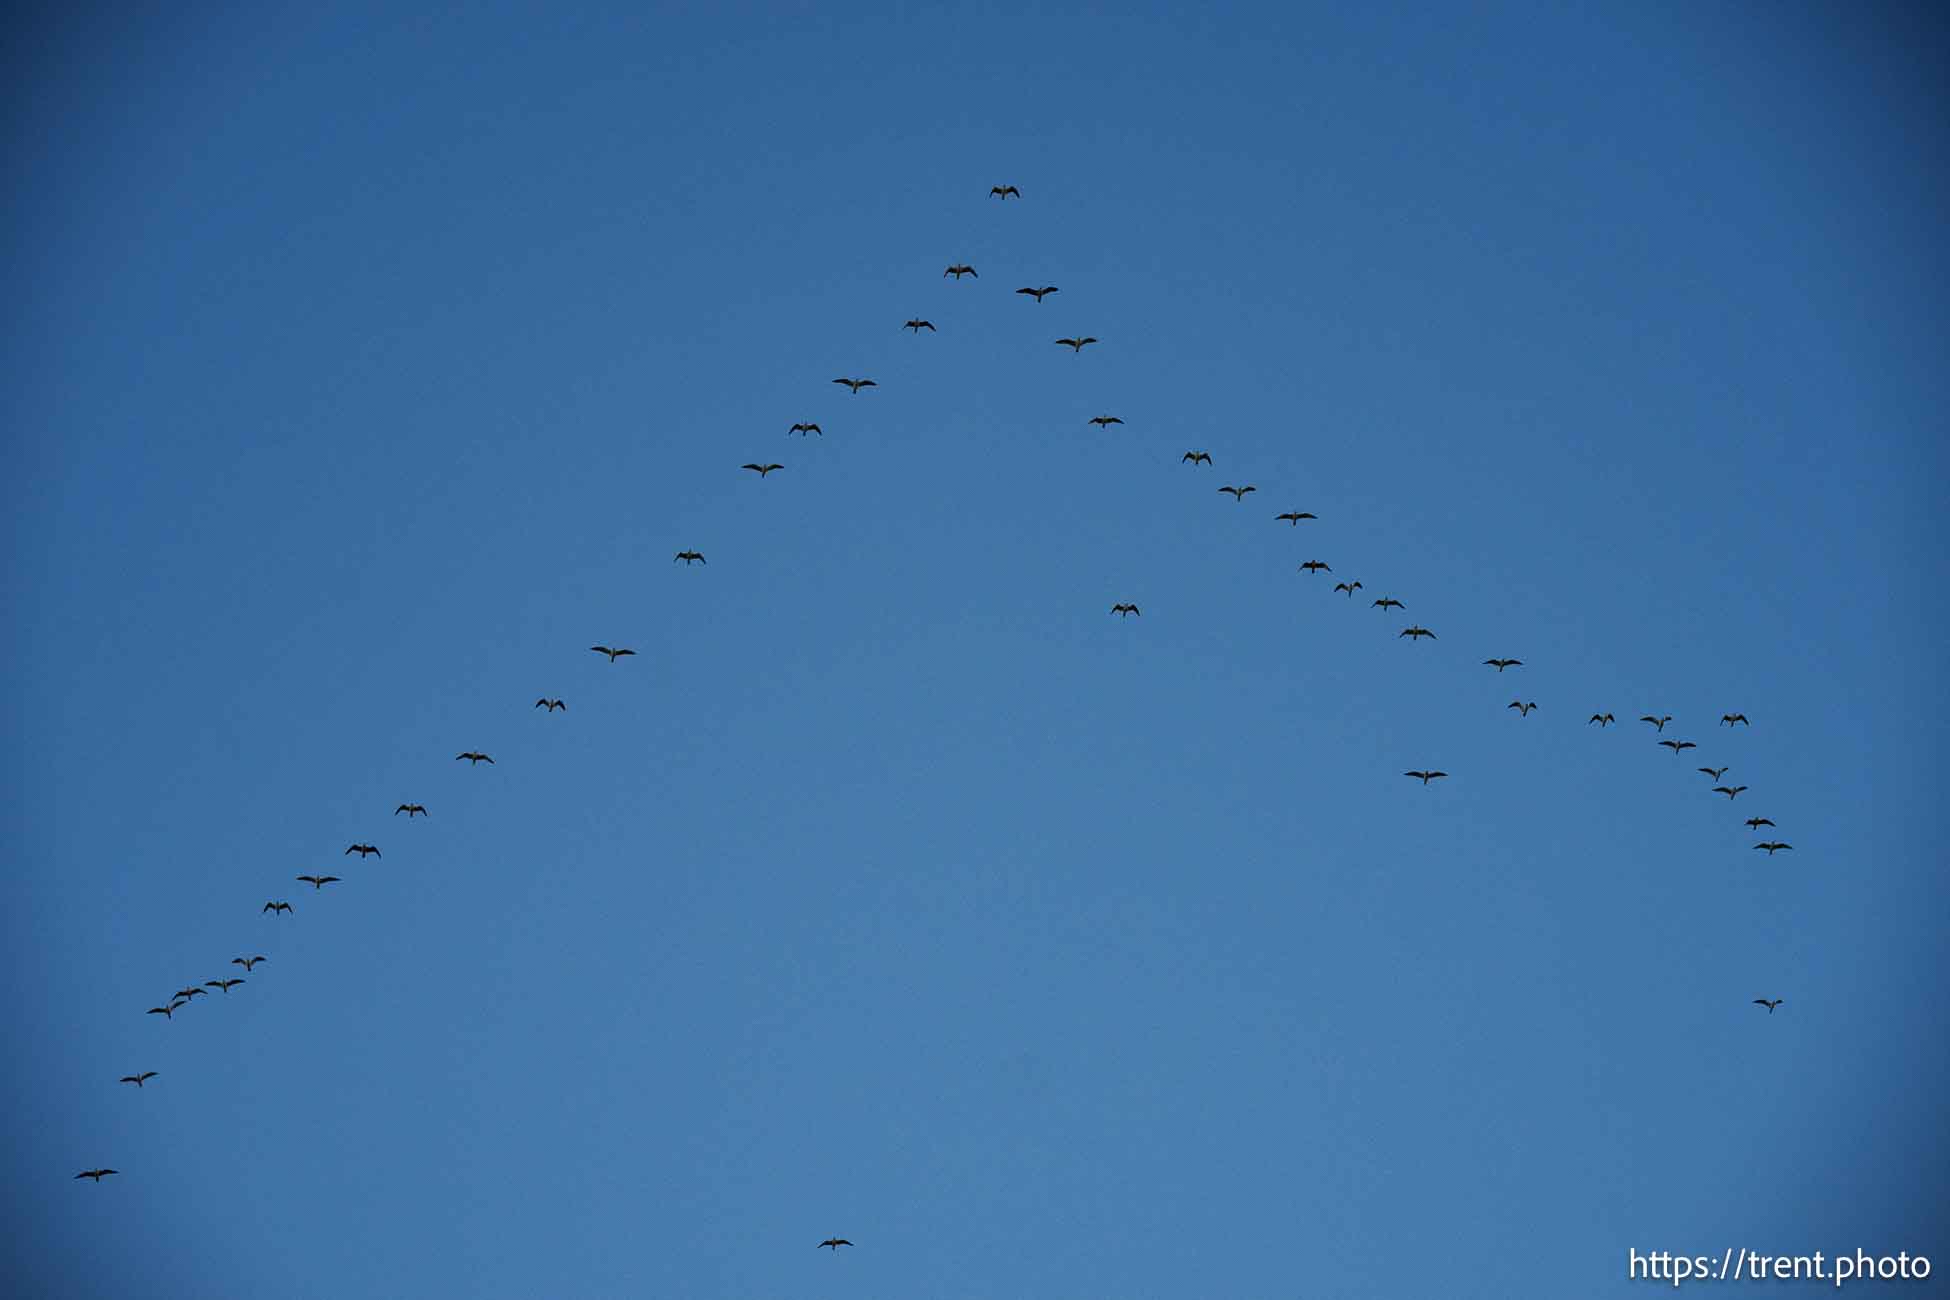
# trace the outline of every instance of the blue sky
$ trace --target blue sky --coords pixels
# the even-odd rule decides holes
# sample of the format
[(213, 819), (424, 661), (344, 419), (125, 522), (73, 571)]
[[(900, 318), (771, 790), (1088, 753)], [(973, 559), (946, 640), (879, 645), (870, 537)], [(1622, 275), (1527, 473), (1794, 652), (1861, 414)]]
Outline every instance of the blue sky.
[[(8, 52), (7, 397), (8, 928), (6, 1271), (20, 1294), (201, 1296), (1488, 1296), (1628, 1293), (1626, 1250), (1949, 1254), (1942, 855), (1934, 846), (1945, 568), (1942, 25), (1920, 10), (1865, 6), (1495, 5), (1100, 9), (553, 6), (253, 6), (23, 18)], [(164, 1020), (143, 1009), (258, 952), (248, 984)], [(1772, 816), (1793, 853), (1755, 854), (1746, 815)], [(1651, 710), (1700, 747), (1676, 759), (1636, 717)], [(1697, 766), (1751, 787), (1730, 805)]]

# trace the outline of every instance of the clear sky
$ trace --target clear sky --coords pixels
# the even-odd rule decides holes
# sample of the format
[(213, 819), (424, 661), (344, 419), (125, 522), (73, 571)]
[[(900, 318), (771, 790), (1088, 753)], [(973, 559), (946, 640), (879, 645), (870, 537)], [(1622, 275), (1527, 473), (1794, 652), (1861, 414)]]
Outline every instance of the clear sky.
[[(1628, 1295), (1627, 1250), (1925, 1253), (1950, 1277), (1944, 856), (1934, 839), (1945, 706), (1945, 28), (1925, 7), (1731, 4), (784, 7), (366, 3), (17, 12), (6, 49), (6, 770), (5, 1273), (12, 1294), (69, 1297), (1391, 1297)], [(167, 1020), (144, 1010), (261, 952), (270, 960)], [(1794, 850), (1754, 852), (1756, 814)]]

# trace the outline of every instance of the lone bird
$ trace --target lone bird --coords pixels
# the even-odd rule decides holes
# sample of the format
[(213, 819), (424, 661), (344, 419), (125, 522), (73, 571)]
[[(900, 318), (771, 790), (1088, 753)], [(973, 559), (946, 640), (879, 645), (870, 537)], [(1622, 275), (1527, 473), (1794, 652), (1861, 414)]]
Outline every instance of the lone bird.
[(1656, 730), (1662, 733), (1664, 724), (1672, 720), (1672, 715), (1665, 715), (1657, 718), (1651, 715), (1643, 715), (1640, 720), (1654, 725)]
[(1311, 560), (1300, 565), (1299, 569), (1310, 573), (1322, 571), (1332, 572), (1331, 567), (1325, 563), (1317, 560)]
[(1418, 639), (1425, 637), (1432, 639), (1437, 639), (1433, 633), (1424, 627), (1417, 625), (1404, 629), (1397, 637), (1408, 637), (1412, 639)]
[(1113, 604), (1110, 612), (1127, 618), (1133, 614), (1141, 615), (1141, 610), (1135, 604), (1125, 603)]
[(1522, 660), (1507, 658), (1499, 659), (1486, 659), (1483, 664), (1496, 667), (1499, 673), (1511, 666), (1521, 666)]
[(925, 328), (931, 332), (939, 332), (931, 322), (923, 319), (908, 319), (903, 327), (911, 330), (918, 335), (921, 329)]
[(1615, 721), (1614, 716), (1608, 712), (1601, 714), (1594, 713), (1589, 720), (1588, 725), (1595, 723), (1601, 725), (1601, 727), (1612, 725)]
[(410, 820), (415, 815), (426, 816), (427, 812), (423, 805), (415, 804), (402, 804), (396, 809), (395, 816), (404, 813), (408, 815)]
[(241, 978), (228, 978), (220, 980), (205, 981), (208, 986), (217, 987), (227, 996), (228, 989), (247, 981)]
[(1519, 701), (1512, 701), (1507, 707), (1519, 710), (1520, 716), (1527, 717), (1528, 713), (1537, 707), (1536, 702), (1523, 703)]
[(776, 463), (769, 463), (762, 465), (755, 463), (747, 463), (740, 467), (760, 473), (761, 478), (768, 476), (770, 472), (782, 469), (783, 465)]
[(802, 436), (808, 433), (818, 434), (823, 437), (823, 431), (818, 423), (814, 422), (807, 423), (795, 423), (788, 430), (788, 434), (798, 434)]
[(377, 848), (368, 844), (353, 844), (346, 849), (344, 855), (349, 855), (356, 852), (361, 856), (362, 860), (369, 856), (383, 856)]
[(1777, 851), (1786, 849), (1791, 850), (1793, 846), (1784, 842), (1775, 841), (1757, 843), (1752, 847), (1757, 850), (1765, 849), (1771, 858)]
[(1783, 999), (1776, 998), (1770, 999), (1754, 999), (1754, 1004), (1767, 1007), (1771, 1015), (1777, 1007), (1783, 1003)]
[(236, 964), (241, 966), (248, 972), (258, 963), (268, 959), (263, 954), (250, 957), (240, 957), (231, 959), (231, 964)]
[(1715, 768), (1701, 767), (1697, 770), (1702, 773), (1706, 774), (1717, 782), (1721, 780), (1725, 771), (1730, 770), (1729, 766), (1723, 766), (1716, 769)]
[(157, 1077), (158, 1071), (150, 1070), (134, 1075), (122, 1077), (118, 1082), (125, 1083), (132, 1083), (141, 1088), (147, 1079)]
[(309, 875), (300, 875), (295, 877), (298, 881), (314, 884), (315, 891), (321, 889), (324, 883), (338, 882), (341, 878), (330, 875), (319, 876)]
[(1672, 750), (1676, 756), (1683, 750), (1697, 747), (1692, 741), (1662, 740), (1659, 744)]
[(1055, 286), (1045, 286), (1040, 288), (1025, 287), (1017, 289), (1014, 293), (1032, 296), (1039, 304), (1046, 295), (1061, 291)]
[(75, 1175), (75, 1179), (90, 1178), (99, 1184), (100, 1179), (105, 1176), (116, 1174), (120, 1171), (108, 1168), (101, 1168), (81, 1172)]
[(613, 663), (619, 657), (636, 655), (634, 649), (624, 648), (613, 648), (602, 645), (596, 645), (589, 648), (593, 652), (599, 652), (607, 655), (609, 662)]
[(1086, 345), (1100, 341), (1093, 336), (1062, 338), (1055, 341), (1058, 345), (1072, 346), (1074, 353), (1080, 354), (1081, 348)]
[(457, 755), (455, 762), (464, 759), (469, 760), (471, 765), (477, 766), (479, 762), (485, 761), (494, 766), (495, 760), (484, 753), (476, 751), (468, 751)]
[(836, 378), (831, 382), (848, 386), (851, 392), (856, 395), (860, 389), (865, 387), (878, 386), (876, 382), (870, 379)]
[(832, 1248), (836, 1251), (839, 1246), (851, 1246), (853, 1243), (846, 1239), (836, 1237), (827, 1239), (821, 1242), (818, 1248)]
[(1333, 589), (1335, 591), (1344, 591), (1350, 599), (1355, 591), (1364, 585), (1357, 580), (1351, 583), (1345, 582), (1337, 583)]
[(974, 268), (966, 264), (957, 264), (947, 267), (943, 274), (944, 278), (951, 274), (958, 280), (965, 274), (979, 277)]
[(1208, 451), (1187, 451), (1181, 459), (1181, 463), (1188, 462), (1195, 464), (1203, 463), (1209, 466), (1213, 461)]
[(1227, 485), (1217, 490), (1222, 493), (1229, 493), (1235, 496), (1235, 502), (1243, 502), (1243, 495), (1256, 491), (1256, 486), (1248, 485), (1241, 487)]
[(1750, 787), (1743, 785), (1732, 787), (1722, 785), (1714, 787), (1713, 792), (1726, 794), (1730, 800), (1734, 798), (1739, 793), (1744, 791)]
[(267, 902), (260, 912), (269, 912), (275, 914), (282, 912), (288, 913), (294, 910), (288, 902), (282, 901)]
[(1377, 607), (1386, 610), (1390, 608), (1406, 608), (1401, 601), (1391, 597), (1383, 597), (1372, 602), (1370, 607)]
[(1404, 775), (1420, 779), (1425, 786), (1433, 779), (1446, 777), (1448, 773), (1440, 771), (1407, 771)]
[(1751, 829), (1758, 830), (1759, 827), (1766, 826), (1772, 827), (1777, 824), (1770, 819), (1761, 817), (1748, 818), (1745, 824)]
[(551, 712), (559, 710), (566, 711), (566, 704), (561, 699), (549, 699), (545, 697), (537, 700), (534, 707), (543, 708)]
[(1296, 527), (1301, 520), (1314, 520), (1318, 517), (1310, 512), (1288, 511), (1275, 516), (1277, 521), (1285, 521)]
[(1751, 725), (1744, 713), (1722, 714), (1721, 724), (1730, 726), (1736, 724)]
[(1012, 185), (993, 186), (990, 192), (991, 196), (1006, 199), (1010, 197), (1021, 198), (1020, 192), (1016, 186)]
[(1123, 420), (1118, 417), (1101, 415), (1088, 420), (1090, 424), (1105, 428), (1113, 424), (1124, 424)]
[(706, 559), (701, 552), (693, 550), (687, 550), (676, 553), (673, 558), (673, 563), (683, 561), (688, 568), (692, 563), (707, 563)]

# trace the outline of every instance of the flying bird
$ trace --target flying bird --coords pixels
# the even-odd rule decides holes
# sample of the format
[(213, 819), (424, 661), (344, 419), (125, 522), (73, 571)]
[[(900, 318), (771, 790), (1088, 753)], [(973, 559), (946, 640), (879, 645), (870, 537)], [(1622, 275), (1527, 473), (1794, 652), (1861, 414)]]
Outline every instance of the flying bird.
[(965, 274), (979, 277), (974, 268), (966, 264), (950, 265), (944, 272), (943, 276), (953, 275), (958, 280)]
[(1371, 607), (1377, 607), (1386, 610), (1390, 608), (1406, 608), (1401, 601), (1391, 597), (1384, 597), (1371, 602)]
[(1499, 659), (1486, 659), (1483, 664), (1496, 667), (1499, 673), (1511, 666), (1521, 666), (1522, 660), (1507, 658)]
[(993, 186), (990, 192), (991, 196), (1002, 198), (1014, 197), (1020, 199), (1021, 195), (1017, 187), (1012, 185)]
[(1133, 614), (1141, 615), (1141, 610), (1135, 604), (1123, 603), (1113, 604), (1110, 612), (1126, 617)]
[(346, 849), (344, 855), (349, 855), (356, 852), (361, 856), (362, 860), (368, 856), (383, 856), (376, 847), (366, 844), (353, 844)]
[(1348, 597), (1351, 598), (1355, 590), (1361, 588), (1363, 584), (1357, 580), (1351, 583), (1343, 582), (1337, 583), (1333, 589), (1335, 591), (1345, 591)]
[(118, 1082), (125, 1083), (132, 1083), (141, 1088), (146, 1080), (157, 1076), (158, 1072), (153, 1070), (148, 1070), (135, 1075), (121, 1077)]
[(1610, 712), (1600, 714), (1594, 713), (1589, 720), (1588, 725), (1592, 723), (1597, 723), (1602, 727), (1611, 725), (1615, 722), (1615, 718)]
[(1662, 746), (1673, 750), (1676, 756), (1685, 749), (1698, 747), (1692, 742), (1671, 740), (1665, 740), (1658, 743)]
[(1507, 707), (1519, 710), (1520, 716), (1527, 717), (1528, 713), (1536, 708), (1537, 704), (1533, 702), (1526, 704), (1519, 701), (1513, 701)]
[(1298, 569), (1312, 573), (1320, 571), (1331, 572), (1331, 567), (1325, 563), (1317, 560), (1311, 560), (1300, 565)]
[(258, 963), (268, 959), (263, 954), (250, 957), (240, 957), (231, 959), (231, 964), (241, 965), (248, 972)]
[(1436, 639), (1434, 634), (1429, 630), (1418, 625), (1404, 629), (1397, 637), (1408, 637), (1412, 639), (1418, 639), (1425, 637)]
[(1195, 464), (1201, 463), (1212, 465), (1212, 459), (1208, 451), (1187, 451), (1181, 459), (1181, 463), (1188, 462)]
[(217, 987), (227, 996), (228, 989), (247, 981), (241, 978), (227, 978), (220, 980), (205, 981), (208, 986)]
[(1086, 345), (1100, 341), (1093, 336), (1064, 338), (1054, 341), (1059, 345), (1071, 346), (1076, 354), (1080, 354), (1081, 348)]
[(171, 997), (186, 1002), (190, 1001), (195, 996), (207, 996), (206, 990), (196, 986), (191, 986), (177, 991)]
[(1317, 519), (1317, 516), (1309, 512), (1293, 511), (1287, 511), (1276, 516), (1276, 521), (1285, 521), (1296, 527), (1299, 522), (1304, 519), (1309, 520)]
[(468, 751), (457, 755), (455, 761), (465, 759), (470, 761), (471, 766), (477, 766), (479, 762), (485, 761), (493, 765), (496, 761), (484, 753), (476, 751)]
[(292, 906), (288, 902), (279, 901), (275, 902), (267, 902), (260, 912), (269, 912), (275, 914), (282, 912), (293, 912)]
[(298, 881), (314, 884), (315, 891), (322, 888), (323, 883), (331, 883), (340, 881), (339, 877), (328, 875), (323, 876), (303, 875), (295, 877)]
[(1448, 773), (1440, 771), (1407, 771), (1404, 775), (1420, 779), (1425, 786), (1433, 779), (1446, 777)]
[(1730, 787), (1722, 785), (1714, 787), (1713, 792), (1726, 794), (1730, 800), (1734, 798), (1739, 793), (1749, 788), (1748, 786), (1742, 785), (1735, 787)]
[[(823, 437), (823, 431), (818, 423), (795, 423), (788, 430), (788, 434), (798, 434), (802, 436), (808, 433), (815, 433)], [(848, 381), (835, 381), (839, 383)]]
[(172, 1002), (164, 1007), (151, 1008), (144, 1014), (164, 1014), (167, 1019), (173, 1020), (173, 1011), (184, 1004), (180, 1002)]
[(1243, 495), (1256, 491), (1256, 487), (1252, 485), (1237, 487), (1228, 485), (1217, 490), (1222, 493), (1229, 493), (1235, 496), (1235, 502), (1243, 502)]
[(1784, 842), (1774, 841), (1757, 843), (1752, 847), (1757, 850), (1763, 849), (1767, 851), (1770, 857), (1777, 851), (1786, 849), (1791, 850), (1793, 846)]
[(1722, 715), (1721, 724), (1730, 726), (1736, 724), (1751, 725), (1744, 713), (1731, 713)]
[(830, 1238), (821, 1242), (818, 1248), (832, 1248), (836, 1251), (839, 1246), (851, 1246), (853, 1243), (846, 1239), (840, 1238)]
[(1698, 771), (1707, 775), (1717, 781), (1721, 780), (1725, 771), (1730, 770), (1729, 766), (1723, 766), (1718, 768), (1699, 767)]
[(1017, 289), (1014, 293), (1029, 295), (1033, 297), (1039, 304), (1046, 295), (1060, 291), (1057, 286), (1046, 286), (1039, 288), (1026, 287)]
[(1123, 424), (1124, 422), (1121, 418), (1112, 416), (1100, 416), (1091, 418), (1088, 422), (1101, 428), (1106, 428), (1113, 424)]
[(1745, 823), (1750, 829), (1757, 829), (1762, 826), (1767, 826), (1772, 827), (1776, 825), (1772, 820), (1762, 817), (1749, 818)]
[(762, 465), (755, 463), (747, 463), (740, 467), (760, 473), (762, 479), (771, 472), (784, 468), (780, 463), (770, 463)]
[(608, 655), (609, 662), (613, 663), (619, 657), (636, 655), (634, 649), (622, 648), (613, 648), (602, 645), (596, 645), (589, 648), (593, 652), (599, 652)]
[(415, 804), (402, 804), (396, 809), (395, 816), (404, 813), (408, 815), (410, 820), (414, 815), (426, 816), (427, 812), (423, 805)]
[(694, 550), (676, 552), (673, 558), (673, 563), (682, 560), (688, 568), (693, 562), (700, 563), (707, 563), (703, 554)]
[(101, 1168), (81, 1172), (75, 1175), (75, 1179), (90, 1178), (99, 1184), (100, 1179), (105, 1176), (117, 1174), (119, 1171), (107, 1168)]
[(1672, 720), (1672, 715), (1665, 715), (1661, 717), (1655, 717), (1651, 715), (1643, 715), (1640, 720), (1654, 725), (1656, 730), (1662, 733), (1664, 724)]
[(545, 697), (537, 700), (534, 706), (552, 712), (559, 710), (566, 711), (566, 704), (559, 699), (549, 699)]
[(851, 392), (856, 395), (859, 390), (865, 387), (878, 386), (876, 382), (870, 379), (836, 378), (831, 382), (848, 386)]
[(1784, 1000), (1778, 998), (1770, 999), (1753, 999), (1755, 1005), (1762, 1005), (1768, 1008), (1770, 1015), (1774, 1012), (1775, 1008), (1782, 1004)]
[(938, 332), (935, 326), (929, 321), (921, 319), (908, 319), (903, 327), (911, 330), (918, 335), (919, 331), (924, 327), (931, 332)]

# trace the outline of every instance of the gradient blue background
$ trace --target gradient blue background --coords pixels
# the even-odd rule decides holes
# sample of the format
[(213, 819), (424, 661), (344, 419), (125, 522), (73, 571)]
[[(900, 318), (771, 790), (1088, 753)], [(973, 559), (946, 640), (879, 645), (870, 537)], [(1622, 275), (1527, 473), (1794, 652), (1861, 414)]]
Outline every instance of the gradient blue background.
[[(290, 5), (16, 14), (6, 57), (7, 790), (5, 1275), (24, 1296), (922, 1297), (1628, 1295), (1626, 1250), (1926, 1253), (1950, 1276), (1941, 798), (1945, 536), (1945, 29), (1924, 7), (1617, 3), (1108, 9)], [(243, 987), (163, 1021), (143, 1009), (249, 951), (271, 955)], [(1635, 717), (1652, 709), (1701, 746), (1676, 762)], [(1752, 853), (1749, 814), (1772, 815), (1794, 853)], [(1729, 808), (1696, 765), (1753, 787)], [(317, 897), (292, 875), (324, 869), (347, 878)]]

